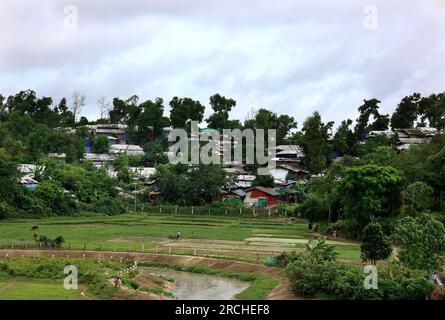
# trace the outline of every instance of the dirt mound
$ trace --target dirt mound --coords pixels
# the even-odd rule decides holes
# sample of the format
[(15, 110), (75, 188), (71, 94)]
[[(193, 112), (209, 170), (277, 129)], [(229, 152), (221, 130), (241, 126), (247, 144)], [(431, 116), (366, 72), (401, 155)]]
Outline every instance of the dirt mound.
[(152, 289), (161, 288), (166, 291), (171, 291), (174, 285), (173, 283), (162, 278), (151, 274), (147, 272), (140, 272), (133, 280), (136, 284), (145, 289)]

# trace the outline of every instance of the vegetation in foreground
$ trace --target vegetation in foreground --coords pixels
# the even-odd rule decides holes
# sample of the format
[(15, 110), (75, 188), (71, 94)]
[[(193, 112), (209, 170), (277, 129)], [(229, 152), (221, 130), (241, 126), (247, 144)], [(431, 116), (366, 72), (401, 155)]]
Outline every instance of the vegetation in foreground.
[[(12, 258), (0, 260), (0, 279), (6, 283), (11, 282), (17, 285), (17, 289), (15, 289), (11, 292), (6, 291), (4, 296), (2, 291), (0, 291), (0, 298), (8, 299), (20, 295), (19, 290), (23, 299), (45, 299), (44, 297), (57, 299), (74, 298), (73, 291), (64, 289), (63, 280), (67, 276), (64, 272), (65, 266), (73, 265), (77, 266), (79, 285), (87, 286), (86, 293), (88, 296), (100, 299), (110, 299), (117, 289), (108, 281), (107, 273), (110, 274), (116, 273), (125, 268), (129, 262), (122, 263), (115, 261), (100, 261), (89, 259), (76, 259), (31, 257), (29, 258)], [(55, 289), (53, 296), (48, 297), (45, 291), (39, 292), (38, 288), (45, 290)], [(27, 294), (24, 290), (30, 287), (31, 287)], [(60, 297), (56, 297), (57, 293), (61, 293)], [(45, 281), (50, 281), (46, 285)]]

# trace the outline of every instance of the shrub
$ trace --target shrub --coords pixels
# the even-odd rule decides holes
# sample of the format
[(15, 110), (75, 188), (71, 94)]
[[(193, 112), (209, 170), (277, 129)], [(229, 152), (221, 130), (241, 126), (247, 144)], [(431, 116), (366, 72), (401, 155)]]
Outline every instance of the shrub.
[(299, 207), (299, 211), (302, 217), (307, 219), (312, 222), (327, 221), (329, 213), (329, 208), (327, 202), (323, 199), (319, 197), (314, 195), (310, 195)]
[(324, 261), (316, 261), (312, 262), (303, 258), (301, 258), (289, 263), (285, 269), (285, 273), (289, 279), (292, 291), (298, 295), (311, 296), (324, 293), (332, 294), (334, 290), (334, 284), (337, 277), (338, 264)]
[(332, 235), (333, 231), (337, 231), (337, 235), (340, 237), (350, 239), (357, 239), (361, 232), (360, 227), (357, 221), (353, 219), (349, 219), (345, 220), (338, 220), (337, 222), (329, 224), (327, 223), (321, 223), (317, 225), (316, 231), (328, 235)]
[(295, 261), (301, 258), (301, 254), (294, 252), (289, 252), (291, 253), (286, 252), (282, 252), (281, 254), (275, 257), (276, 261), (276, 264), (281, 267), (285, 267), (286, 266), (290, 263)]
[(14, 217), (15, 213), (15, 211), (13, 207), (7, 203), (3, 201), (1, 201), (0, 204), (0, 219), (4, 219)]
[(366, 226), (363, 232), (361, 248), (361, 258), (365, 261), (371, 261), (375, 265), (377, 260), (383, 260), (389, 257), (392, 251), (391, 243), (388, 237), (384, 235), (381, 225), (377, 222), (372, 222)]
[(416, 270), (425, 270), (431, 272), (436, 271), (440, 271), (442, 268), (442, 263), (441, 258), (437, 255), (421, 249), (419, 248), (411, 248), (409, 249), (401, 250), (399, 254), (399, 259), (402, 264), (408, 268)]

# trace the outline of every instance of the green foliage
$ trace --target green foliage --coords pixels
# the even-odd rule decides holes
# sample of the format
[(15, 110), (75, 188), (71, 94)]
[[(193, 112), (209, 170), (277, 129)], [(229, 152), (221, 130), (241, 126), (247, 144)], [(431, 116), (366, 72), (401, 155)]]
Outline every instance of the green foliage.
[(392, 249), (391, 241), (389, 239), (383, 232), (381, 225), (377, 222), (372, 222), (366, 226), (363, 231), (361, 249), (361, 258), (365, 261), (371, 261), (375, 265), (377, 260), (383, 260), (387, 258), (391, 255)]
[(399, 256), (401, 263), (408, 267), (422, 268), (423, 270), (434, 271), (441, 269), (441, 264), (439, 256), (445, 252), (445, 227), (441, 222), (436, 220), (426, 213), (415, 217), (403, 217), (396, 226), (393, 236), (394, 239), (401, 248)]
[(356, 152), (359, 157), (363, 158), (369, 154), (375, 153), (378, 147), (387, 147), (390, 145), (390, 141), (386, 135), (383, 134), (367, 140), (366, 142), (362, 144), (358, 144), (356, 147)]
[[(296, 128), (297, 124), (294, 118), (287, 115), (279, 115), (267, 109), (262, 108), (256, 111), (252, 119), (246, 120), (244, 124), (245, 128), (256, 129), (265, 129), (263, 130), (275, 129), (277, 136), (276, 145), (285, 144), (287, 137), (291, 130)], [(267, 131), (264, 132), (267, 134)]]
[(164, 164), (168, 163), (168, 157), (165, 155), (164, 150), (164, 146), (162, 140), (156, 140), (148, 143), (144, 145), (144, 152), (145, 152), (144, 156), (142, 160), (144, 164), (150, 167), (154, 167), (158, 165), (159, 164)]
[(365, 289), (364, 282), (366, 275), (361, 269), (355, 266), (341, 264), (336, 262), (331, 262), (316, 260), (313, 261), (301, 258), (290, 263), (284, 270), (290, 282), (292, 291), (298, 295), (309, 296), (317, 296), (321, 295), (346, 300), (423, 300), (433, 291), (433, 285), (428, 279), (427, 274), (419, 271), (412, 271), (397, 265), (390, 265), (386, 268), (379, 268), (378, 279), (378, 289)]
[(363, 158), (363, 161), (367, 164), (372, 164), (382, 166), (393, 166), (396, 161), (398, 157), (397, 153), (396, 152), (392, 147), (386, 146), (379, 146), (371, 153), (366, 154)]
[(332, 127), (333, 123), (331, 122), (327, 124), (322, 123), (320, 114), (316, 111), (312, 116), (307, 118), (304, 123), (302, 131), (304, 132), (301, 141), (306, 154), (305, 161), (306, 166), (311, 173), (317, 174), (324, 170), (327, 163), (327, 157), (329, 150), (327, 142), (328, 132)]
[[(362, 141), (366, 137), (367, 133), (373, 130), (387, 130), (389, 123), (389, 115), (381, 115), (379, 112), (379, 104), (382, 102), (374, 98), (369, 100), (364, 100), (364, 104), (358, 108), (360, 115), (356, 122), (355, 133), (357, 139)], [(369, 122), (371, 115), (374, 119), (374, 122), (370, 124)]]
[(430, 186), (425, 183), (421, 182), (415, 182), (407, 187), (403, 193), (404, 206), (403, 207), (403, 212), (409, 214), (413, 214), (426, 211), (432, 207), (434, 203), (433, 194), (434, 190)]
[(252, 183), (252, 186), (259, 186), (268, 188), (272, 188), (275, 187), (275, 183), (274, 178), (270, 175), (257, 175)]
[(198, 205), (206, 203), (211, 203), (214, 198), (218, 196), (221, 189), (226, 186), (227, 182), (226, 174), (222, 167), (217, 165), (201, 165), (192, 170), (188, 170), (188, 167), (180, 164), (174, 165), (169, 164), (167, 165), (161, 165), (157, 167), (157, 171), (154, 178), (157, 182), (162, 196), (162, 200), (170, 204), (187, 205)]
[(75, 213), (77, 208), (74, 200), (67, 194), (58, 181), (48, 180), (43, 182), (38, 185), (35, 191), (35, 196), (42, 200), (45, 205), (52, 210), (54, 214), (61, 215), (71, 214)]
[(174, 97), (170, 102), (170, 120), (173, 128), (186, 128), (186, 122), (189, 120), (198, 121), (199, 123), (202, 122), (204, 116), (205, 108), (201, 103), (190, 98), (182, 98)]
[(352, 120), (348, 119), (343, 121), (337, 130), (336, 134), (334, 136), (334, 141), (333, 139), (334, 146), (334, 150), (338, 152), (341, 155), (349, 155), (353, 151), (356, 140), (353, 131), (349, 128), (352, 124)]
[(421, 101), (421, 97), (419, 93), (414, 93), (413, 95), (405, 97), (398, 105), (396, 109), (391, 118), (391, 127), (394, 129), (405, 129), (414, 127), (414, 122), (417, 120), (420, 110), (419, 102)]
[(96, 139), (93, 142), (92, 147), (95, 153), (101, 154), (103, 153), (107, 153), (110, 149), (110, 143), (108, 137), (105, 135), (98, 135)]
[(406, 267), (415, 270), (425, 270), (431, 272), (438, 271), (442, 270), (442, 260), (440, 256), (436, 254), (432, 254), (424, 249), (417, 247), (407, 248), (400, 251), (399, 256), (400, 263)]
[(333, 245), (327, 244), (325, 239), (312, 239), (306, 244), (305, 248), (310, 260), (317, 261), (335, 261), (338, 254), (335, 251), (335, 246)]
[(327, 201), (325, 199), (321, 198), (314, 194), (310, 194), (308, 198), (303, 202), (298, 209), (301, 214), (301, 217), (308, 219), (311, 222), (319, 222), (328, 220), (329, 213), (329, 209)]
[(288, 264), (300, 259), (301, 257), (301, 253), (291, 252), (282, 252), (282, 253), (275, 257), (276, 262), (277, 266), (282, 267), (286, 267)]
[(441, 222), (436, 220), (428, 214), (422, 214), (415, 217), (403, 217), (396, 226), (393, 237), (402, 248), (418, 247), (430, 253), (443, 254), (445, 251), (445, 227)]
[(375, 217), (386, 216), (397, 213), (400, 203), (401, 178), (398, 172), (391, 167), (384, 167), (373, 165), (366, 165), (366, 166), (347, 168), (344, 177), (340, 182), (340, 187), (341, 192), (340, 196), (345, 217), (355, 219), (359, 224), (363, 226)]
[(210, 104), (214, 112), (206, 121), (208, 122), (209, 128), (222, 130), (225, 129), (230, 129), (229, 114), (232, 108), (236, 106), (236, 101), (232, 99), (227, 98), (218, 94), (216, 94), (210, 97)]

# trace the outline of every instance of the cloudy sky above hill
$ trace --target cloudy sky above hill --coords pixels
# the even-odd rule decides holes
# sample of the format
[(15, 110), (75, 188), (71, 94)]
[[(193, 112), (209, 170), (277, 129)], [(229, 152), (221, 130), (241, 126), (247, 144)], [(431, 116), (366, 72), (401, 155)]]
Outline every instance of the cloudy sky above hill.
[(70, 97), (73, 91), (80, 91), (86, 95), (88, 101), (82, 113), (91, 119), (99, 116), (97, 100), (101, 96), (126, 98), (136, 93), (142, 100), (164, 97), (167, 115), (168, 103), (173, 96), (189, 96), (208, 105), (208, 97), (217, 92), (237, 100), (238, 104), (231, 117), (245, 119), (250, 110), (264, 107), (294, 116), (301, 127), (304, 118), (316, 110), (321, 111), (324, 121), (333, 120), (337, 123), (346, 118), (357, 118), (356, 110), (364, 98), (379, 98), (384, 112), (392, 112), (402, 97), (415, 92), (427, 95), (445, 90), (445, 1), (441, 0), (358, 0), (321, 1), (309, 0), (156, 0), (72, 0), (68, 2), (57, 0), (30, 1), (20, 0), (3, 0), (0, 15), (0, 93), (7, 95), (29, 88), (57, 100), (64, 96)]

